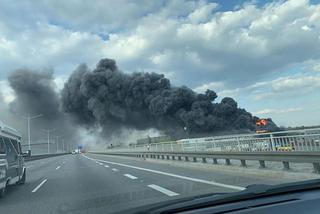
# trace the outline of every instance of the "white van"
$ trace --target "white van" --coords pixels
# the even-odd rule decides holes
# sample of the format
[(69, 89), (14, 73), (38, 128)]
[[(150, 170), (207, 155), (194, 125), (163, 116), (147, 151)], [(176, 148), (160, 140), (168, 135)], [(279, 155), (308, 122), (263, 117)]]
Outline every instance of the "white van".
[(0, 197), (4, 196), (6, 191), (6, 187), (9, 185), (18, 183), (19, 184), (24, 184), (26, 179), (26, 168), (24, 164), (24, 157), (28, 156), (28, 153), (22, 153), (21, 148), (21, 135), (14, 129), (7, 126), (0, 122)]

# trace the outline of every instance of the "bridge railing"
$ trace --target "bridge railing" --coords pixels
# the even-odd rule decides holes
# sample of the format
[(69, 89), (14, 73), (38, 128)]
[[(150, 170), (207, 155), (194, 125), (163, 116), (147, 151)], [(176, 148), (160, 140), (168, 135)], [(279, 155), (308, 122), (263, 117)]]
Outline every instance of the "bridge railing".
[(296, 151), (311, 152), (320, 151), (320, 129), (302, 130), (282, 132), (277, 132), (261, 134), (241, 135), (219, 136), (215, 137), (199, 138), (183, 139), (176, 141), (128, 146), (119, 148), (115, 148), (112, 150), (125, 151), (135, 151), (182, 152), (195, 152), (199, 151), (210, 152), (215, 152), (219, 151), (226, 152), (261, 152), (270, 151), (274, 152), (291, 151)]

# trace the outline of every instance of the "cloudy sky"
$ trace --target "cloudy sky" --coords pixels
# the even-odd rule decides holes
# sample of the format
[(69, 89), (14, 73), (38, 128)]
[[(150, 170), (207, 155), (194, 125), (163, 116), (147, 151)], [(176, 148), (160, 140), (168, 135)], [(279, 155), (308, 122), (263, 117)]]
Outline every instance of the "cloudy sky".
[(84, 62), (93, 67), (102, 57), (114, 58), (123, 72), (141, 71), (163, 73), (176, 85), (185, 85), (201, 93), (208, 88), (217, 92), (220, 98), (230, 96), (236, 99), (240, 106), (260, 117), (272, 117), (277, 124), (289, 126), (320, 124), (320, 1), (295, 0), (289, 1), (244, 1), (240, 0), (216, 1), (188, 1), (184, 0), (134, 1), (121, 0), (107, 1), (102, 0), (86, 1), (72, 0), (22, 1), (0, 0), (0, 89), (5, 103), (10, 102), (14, 96), (6, 81), (8, 74), (18, 68), (25, 67), (35, 69), (49, 69), (54, 70), (58, 91), (68, 76), (77, 65)]

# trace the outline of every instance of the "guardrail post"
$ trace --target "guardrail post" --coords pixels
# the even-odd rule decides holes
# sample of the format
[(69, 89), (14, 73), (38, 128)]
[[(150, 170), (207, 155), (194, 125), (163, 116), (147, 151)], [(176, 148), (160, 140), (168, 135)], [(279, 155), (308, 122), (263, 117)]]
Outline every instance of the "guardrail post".
[(193, 162), (197, 162), (197, 158), (195, 157), (193, 157)]
[(318, 163), (313, 163), (314, 173), (315, 173), (319, 174), (320, 172), (320, 164)]
[(178, 160), (181, 161), (182, 160), (180, 155), (179, 157), (178, 155)]
[(270, 134), (271, 145), (272, 147), (272, 151), (276, 151), (275, 144), (274, 143), (273, 134)]
[(203, 163), (206, 163), (207, 162), (205, 157), (203, 157), (202, 160)]
[(170, 158), (168, 154), (167, 156), (167, 160), (171, 159)]
[(265, 161), (263, 160), (259, 160), (260, 167), (258, 168), (266, 168)]
[(227, 165), (231, 165), (230, 159), (225, 159), (225, 164)]
[(172, 160), (175, 160), (175, 156), (173, 154), (172, 156)]
[(241, 162), (241, 166), (243, 167), (247, 167), (246, 162), (246, 160), (240, 160)]
[(189, 159), (186, 155), (185, 157), (185, 161), (189, 161)]
[(160, 158), (165, 159), (165, 156), (163, 155), (160, 156), (162, 157)]
[(283, 163), (283, 167), (285, 167), (282, 169), (286, 170), (290, 170), (289, 162), (285, 161), (281, 162)]
[(218, 164), (218, 162), (216, 158), (213, 158), (213, 164)]
[(160, 159), (160, 155), (157, 155), (157, 159)]

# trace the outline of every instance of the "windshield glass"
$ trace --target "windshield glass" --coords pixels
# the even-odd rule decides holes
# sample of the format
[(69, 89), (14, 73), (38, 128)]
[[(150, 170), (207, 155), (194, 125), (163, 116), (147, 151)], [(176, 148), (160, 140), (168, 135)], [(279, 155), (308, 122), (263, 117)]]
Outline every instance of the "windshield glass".
[(320, 177), (320, 2), (315, 0), (261, 1), (242, 0), (232, 1), (207, 0), (111, 1), (37, 1), (25, 0), (16, 2), (3, 0), (0, 9), (0, 194), (0, 210), (6, 213), (42, 213), (77, 212), (98, 213), (129, 212), (136, 208), (193, 196), (238, 192), (256, 184), (271, 185), (310, 180)]

